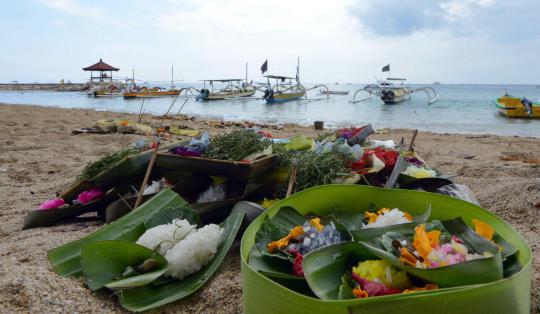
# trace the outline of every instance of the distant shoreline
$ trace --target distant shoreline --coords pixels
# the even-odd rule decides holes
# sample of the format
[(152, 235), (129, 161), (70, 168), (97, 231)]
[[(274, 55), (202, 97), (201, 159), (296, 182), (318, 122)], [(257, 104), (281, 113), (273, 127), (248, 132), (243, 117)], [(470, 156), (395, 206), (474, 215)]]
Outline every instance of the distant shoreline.
[(88, 83), (63, 83), (65, 84), (57, 83), (0, 83), (0, 91), (82, 91), (88, 88)]

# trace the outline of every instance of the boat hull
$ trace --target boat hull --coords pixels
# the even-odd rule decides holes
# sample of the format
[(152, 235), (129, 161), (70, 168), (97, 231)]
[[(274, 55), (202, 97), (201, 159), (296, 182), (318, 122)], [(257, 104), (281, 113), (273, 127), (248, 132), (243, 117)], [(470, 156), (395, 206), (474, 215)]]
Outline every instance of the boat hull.
[(269, 104), (274, 103), (278, 103), (295, 100), (299, 99), (305, 96), (305, 92), (303, 90), (302, 92), (288, 93), (274, 94), (272, 97), (266, 98), (266, 103)]
[(123, 93), (123, 97), (126, 99), (134, 98), (138, 98), (159, 97), (166, 97), (175, 96), (179, 95), (180, 91), (176, 90), (172, 90), (174, 91), (158, 91), (138, 92), (129, 92)]
[(234, 98), (239, 97), (248, 97), (253, 96), (256, 92), (256, 90), (250, 90), (248, 91), (238, 92), (224, 93), (220, 93), (210, 94), (206, 97), (202, 97), (201, 100), (222, 100)]
[(500, 114), (506, 117), (511, 118), (536, 119), (540, 119), (540, 103), (533, 103), (531, 107), (527, 107), (523, 104), (519, 98), (507, 96), (505, 96), (496, 100), (495, 103), (498, 109)]
[(385, 103), (383, 104), (392, 105), (397, 104), (402, 102), (408, 99), (409, 91), (405, 88), (392, 88), (394, 89), (382, 90), (381, 93), (381, 100)]

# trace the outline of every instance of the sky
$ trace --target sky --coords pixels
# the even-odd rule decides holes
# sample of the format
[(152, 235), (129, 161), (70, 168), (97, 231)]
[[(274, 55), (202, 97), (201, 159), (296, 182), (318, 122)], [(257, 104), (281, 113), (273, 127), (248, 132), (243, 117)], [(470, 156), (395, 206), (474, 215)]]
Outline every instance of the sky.
[(100, 59), (120, 69), (115, 75), (122, 77), (131, 76), (134, 68), (136, 78), (147, 81), (170, 80), (173, 65), (176, 79), (191, 82), (212, 78), (243, 78), (247, 62), (250, 80), (263, 81), (259, 67), (267, 59), (270, 74), (294, 75), (298, 56), (300, 60), (300, 77), (303, 83), (367, 83), (386, 76), (380, 69), (390, 63), (392, 77), (406, 77), (410, 83), (430, 83), (436, 81), (455, 84), (540, 84), (540, 28), (538, 24), (540, 0), (275, 0), (269, 1), (247, 0), (92, 0), (21, 0), (0, 2), (0, 82), (57, 82), (63, 79), (78, 82), (86, 81), (90, 75), (80, 69), (95, 63)]

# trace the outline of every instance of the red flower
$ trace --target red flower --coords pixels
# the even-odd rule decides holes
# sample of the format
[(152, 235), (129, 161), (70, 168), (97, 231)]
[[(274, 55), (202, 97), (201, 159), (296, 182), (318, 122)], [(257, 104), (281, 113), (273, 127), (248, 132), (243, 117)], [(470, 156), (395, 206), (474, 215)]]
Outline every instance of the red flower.
[(297, 252), (295, 252), (296, 256), (293, 262), (293, 273), (294, 275), (303, 277), (304, 275), (302, 264), (303, 259), (303, 255)]

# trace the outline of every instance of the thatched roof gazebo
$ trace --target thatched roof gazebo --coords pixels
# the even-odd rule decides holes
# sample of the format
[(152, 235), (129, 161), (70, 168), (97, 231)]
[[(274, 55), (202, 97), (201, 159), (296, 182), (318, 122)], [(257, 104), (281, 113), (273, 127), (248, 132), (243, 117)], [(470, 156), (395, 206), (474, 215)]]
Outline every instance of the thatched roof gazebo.
[[(90, 81), (94, 83), (94, 78), (97, 81), (101, 82), (108, 81), (112, 82), (112, 76), (113, 78), (112, 72), (115, 71), (119, 71), (119, 68), (116, 68), (108, 64), (103, 62), (100, 58), (99, 62), (90, 66), (83, 68), (84, 71), (90, 71), (91, 73)], [(99, 76), (94, 76), (93, 71), (99, 72)], [(106, 72), (110, 72), (109, 76)]]

